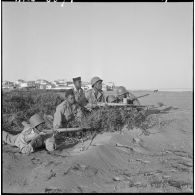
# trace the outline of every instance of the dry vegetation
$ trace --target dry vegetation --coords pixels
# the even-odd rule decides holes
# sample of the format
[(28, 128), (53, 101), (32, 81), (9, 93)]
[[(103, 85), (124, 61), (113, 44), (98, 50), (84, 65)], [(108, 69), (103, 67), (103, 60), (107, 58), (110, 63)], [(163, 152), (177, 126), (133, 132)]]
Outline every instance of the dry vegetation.
[(53, 115), (55, 111), (56, 106), (62, 102), (63, 98), (51, 91), (41, 90), (33, 90), (31, 91), (12, 91), (5, 93), (3, 93), (3, 110), (2, 108), (3, 116), (3, 130), (10, 131), (21, 131), (23, 127), (21, 123), (21, 122), (25, 120), (28, 121), (28, 120), (32, 115), (36, 113)]
[[(55, 111), (56, 106), (62, 102), (63, 98), (57, 93), (52, 91), (40, 90), (33, 90), (31, 91), (14, 91), (8, 92), (3, 94), (3, 130), (10, 131), (21, 131), (23, 127), (22, 126), (21, 122), (25, 120), (27, 121), (33, 114), (37, 113), (49, 115), (53, 116)], [(125, 125), (129, 130), (135, 127), (143, 129), (145, 133), (147, 128), (151, 127), (152, 123), (148, 118), (145, 110), (139, 111), (134, 108), (123, 108), (105, 107), (103, 108), (99, 108), (94, 110), (90, 113), (86, 113), (80, 122), (72, 121), (71, 126), (89, 127), (94, 130), (101, 131), (114, 131), (121, 130)]]

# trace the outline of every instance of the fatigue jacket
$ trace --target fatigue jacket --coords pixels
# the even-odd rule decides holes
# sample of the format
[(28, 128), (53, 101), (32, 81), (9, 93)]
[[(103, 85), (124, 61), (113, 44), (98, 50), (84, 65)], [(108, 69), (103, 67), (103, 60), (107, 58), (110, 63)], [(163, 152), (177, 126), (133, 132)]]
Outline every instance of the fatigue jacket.
[(54, 129), (61, 128), (66, 128), (68, 124), (68, 122), (76, 118), (76, 119), (80, 119), (82, 115), (81, 107), (76, 103), (72, 105), (69, 104), (67, 100), (64, 100), (61, 104), (57, 106), (56, 111), (54, 115), (54, 119), (53, 124)]
[(85, 106), (87, 104), (87, 100), (85, 96), (85, 94), (82, 88), (78, 90), (75, 88), (73, 90), (75, 97), (76, 102), (81, 106)]
[(105, 97), (103, 91), (98, 92), (97, 97), (95, 95), (95, 90), (93, 89), (91, 89), (87, 91), (85, 97), (86, 95), (87, 102), (88, 102), (86, 106), (87, 107), (93, 107), (93, 105), (94, 105), (101, 102), (105, 102)]
[(30, 141), (32, 140), (39, 135), (39, 131), (36, 130), (36, 129), (29, 126), (25, 126), (22, 132), (16, 136), (15, 143), (13, 144), (19, 148), (22, 153), (30, 153), (34, 151), (32, 145), (31, 147)]
[[(135, 95), (132, 93), (130, 91), (127, 97), (127, 99), (132, 100), (135, 98)], [(134, 100), (133, 103), (135, 105), (140, 105), (140, 101), (137, 99), (138, 100)], [(118, 98), (116, 99), (116, 103), (123, 103), (123, 98), (122, 100)]]

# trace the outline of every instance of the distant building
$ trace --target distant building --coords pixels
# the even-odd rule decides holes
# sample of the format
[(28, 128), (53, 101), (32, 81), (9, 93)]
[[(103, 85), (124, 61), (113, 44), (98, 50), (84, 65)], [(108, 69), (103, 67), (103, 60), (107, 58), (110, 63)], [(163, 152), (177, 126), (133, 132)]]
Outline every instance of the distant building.
[(52, 89), (56, 87), (52, 84), (47, 84), (46, 87), (46, 89)]
[(19, 88), (23, 88), (28, 87), (28, 83), (26, 82), (22, 83), (20, 83), (19, 86)]
[(67, 81), (67, 86), (71, 86), (74, 85), (72, 81)]
[(36, 87), (36, 85), (35, 81), (28, 81), (27, 84), (28, 87)]
[(90, 82), (82, 81), (82, 86), (89, 85), (90, 85)]
[(74, 84), (72, 83), (71, 83), (67, 85), (68, 87), (73, 88), (74, 88)]
[(46, 84), (42, 84), (38, 86), (40, 87), (38, 88), (42, 89), (46, 89)]
[(35, 81), (36, 84), (45, 85), (51, 83), (46, 80), (42, 79), (41, 79), (39, 79)]
[(21, 79), (19, 79), (14, 83), (19, 86), (20, 86), (21, 83), (25, 83), (27, 82)]
[(7, 89), (14, 88), (15, 87), (14, 82), (7, 81), (3, 81), (2, 83), (2, 87), (3, 89)]
[(22, 79), (19, 79), (15, 82), (19, 84), (19, 83), (23, 83), (26, 82), (26, 81)]
[(62, 87), (67, 86), (67, 83), (65, 79), (58, 79), (60, 80), (55, 80), (51, 83), (54, 85), (56, 86), (54, 87)]

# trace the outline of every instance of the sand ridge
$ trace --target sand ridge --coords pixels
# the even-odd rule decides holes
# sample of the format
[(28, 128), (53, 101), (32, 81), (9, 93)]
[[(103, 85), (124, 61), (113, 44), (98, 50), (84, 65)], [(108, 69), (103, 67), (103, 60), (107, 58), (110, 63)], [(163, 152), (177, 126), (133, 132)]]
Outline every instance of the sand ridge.
[[(3, 145), (3, 192), (94, 192), (192, 192), (192, 181), (193, 183), (192, 172), (193, 165), (192, 157), (192, 113), (189, 105), (183, 106), (186, 100), (190, 98), (188, 93), (182, 94), (161, 92), (153, 102), (160, 102), (162, 97), (166, 97), (165, 101), (169, 109), (163, 113), (155, 113), (150, 116), (158, 120), (157, 124), (149, 130), (149, 135), (144, 135), (140, 129), (128, 130), (124, 128), (121, 132), (109, 132), (98, 134), (90, 145), (90, 140), (83, 143), (79, 143), (71, 147), (56, 151), (52, 153), (42, 150), (27, 156), (20, 154), (17, 149), (7, 145)], [(151, 97), (147, 97), (146, 102), (152, 101)], [(182, 98), (186, 96), (184, 103)], [(172, 104), (175, 97), (174, 105)]]

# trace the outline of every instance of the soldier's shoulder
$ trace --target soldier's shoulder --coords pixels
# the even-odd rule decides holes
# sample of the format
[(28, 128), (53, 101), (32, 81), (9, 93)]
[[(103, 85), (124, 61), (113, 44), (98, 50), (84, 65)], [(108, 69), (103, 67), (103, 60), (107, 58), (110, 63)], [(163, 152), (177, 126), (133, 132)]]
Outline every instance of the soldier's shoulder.
[(100, 93), (104, 94), (104, 91), (102, 90), (100, 90)]
[(90, 89), (85, 92), (86, 97), (90, 96), (92, 93), (92, 89)]
[(22, 132), (20, 132), (24, 135), (28, 135), (26, 134), (32, 133), (30, 132), (34, 129), (33, 128), (29, 126), (25, 126)]
[(59, 104), (56, 108), (56, 110), (60, 110), (65, 108), (67, 104), (67, 101), (65, 100)]
[(74, 108), (79, 109), (81, 107), (76, 101), (73, 105)]

